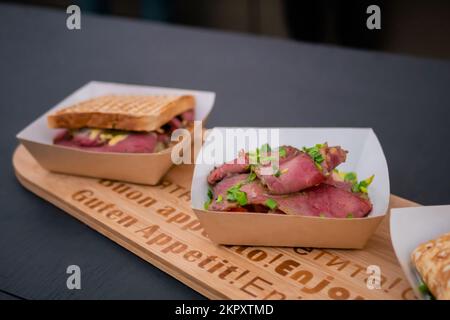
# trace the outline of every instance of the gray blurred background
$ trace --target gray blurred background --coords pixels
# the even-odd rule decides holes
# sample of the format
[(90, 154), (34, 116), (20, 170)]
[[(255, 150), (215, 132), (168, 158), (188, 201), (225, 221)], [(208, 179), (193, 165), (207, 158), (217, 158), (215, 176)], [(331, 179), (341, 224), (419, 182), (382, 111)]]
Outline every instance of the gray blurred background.
[[(450, 0), (391, 0), (387, 1), (347, 0), (343, 1), (333, 0), (165, 0), (58, 0), (17, 0), (15, 1), (3, 1), (51, 7), (64, 8), (71, 4), (79, 4), (81, 11), (105, 15), (116, 15), (186, 25), (294, 39), (309, 42), (332, 44), (342, 46), (408, 54), (417, 56), (446, 59), (450, 59)], [(367, 7), (373, 3), (381, 7), (381, 30), (370, 30), (366, 29)]]

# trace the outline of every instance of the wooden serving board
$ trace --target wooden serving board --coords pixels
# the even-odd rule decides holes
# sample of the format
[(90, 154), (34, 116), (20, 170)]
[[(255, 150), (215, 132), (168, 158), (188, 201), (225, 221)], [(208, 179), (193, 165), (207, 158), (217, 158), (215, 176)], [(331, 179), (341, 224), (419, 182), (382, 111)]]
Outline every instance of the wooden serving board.
[[(13, 162), (17, 178), (25, 187), (68, 213), (132, 252), (176, 278), (210, 299), (416, 299), (397, 261), (391, 245), (387, 217), (363, 250), (338, 250), (297, 248), (218, 246), (209, 241), (190, 207), (190, 185), (193, 167), (186, 165), (173, 168), (158, 186), (153, 187), (52, 173), (45, 170), (37, 163), (23, 146), (19, 146), (15, 152)], [(368, 277), (367, 266), (380, 267), (382, 284), (380, 289), (368, 289), (366, 282)], [(417, 204), (391, 195), (391, 207), (417, 206)]]

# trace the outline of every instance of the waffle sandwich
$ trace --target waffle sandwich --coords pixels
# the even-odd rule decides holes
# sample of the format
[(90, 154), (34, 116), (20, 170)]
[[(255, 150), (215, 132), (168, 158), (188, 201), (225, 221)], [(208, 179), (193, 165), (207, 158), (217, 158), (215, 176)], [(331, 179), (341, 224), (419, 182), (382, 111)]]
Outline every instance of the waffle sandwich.
[(418, 246), (413, 252), (411, 256), (412, 263), (416, 269), (424, 283), (419, 289), (423, 292), (428, 290), (433, 296), (435, 298), (439, 300), (450, 300), (450, 232), (435, 239), (429, 241)]
[(138, 153), (157, 152), (167, 147), (170, 141), (170, 134), (173, 130), (183, 127), (188, 127), (194, 119), (195, 100), (193, 96), (187, 95), (176, 96), (162, 95), (106, 95), (80, 102), (57, 111), (49, 115), (47, 119), (49, 128), (63, 128), (54, 138), (54, 143), (59, 145), (100, 152), (119, 152)]

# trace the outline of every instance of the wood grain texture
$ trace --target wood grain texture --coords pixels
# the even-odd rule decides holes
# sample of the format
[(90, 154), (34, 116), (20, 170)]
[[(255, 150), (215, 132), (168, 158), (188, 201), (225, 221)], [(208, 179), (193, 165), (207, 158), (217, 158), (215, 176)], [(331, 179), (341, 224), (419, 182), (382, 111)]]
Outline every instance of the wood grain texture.
[[(193, 166), (179, 166), (172, 169), (159, 185), (150, 187), (106, 180), (101, 180), (51, 173), (41, 168), (24, 148), (19, 146), (14, 155), (13, 162), (17, 177), (24, 186), (117, 243), (211, 299), (416, 299), (401, 270), (392, 248), (389, 235), (388, 219), (384, 220), (364, 250), (336, 250), (301, 248), (218, 246), (209, 241), (190, 207), (190, 184)], [(379, 266), (383, 282), (380, 289), (368, 289), (366, 283), (367, 276), (366, 268), (371, 265)], [(418, 205), (391, 195), (391, 207), (405, 207)]]

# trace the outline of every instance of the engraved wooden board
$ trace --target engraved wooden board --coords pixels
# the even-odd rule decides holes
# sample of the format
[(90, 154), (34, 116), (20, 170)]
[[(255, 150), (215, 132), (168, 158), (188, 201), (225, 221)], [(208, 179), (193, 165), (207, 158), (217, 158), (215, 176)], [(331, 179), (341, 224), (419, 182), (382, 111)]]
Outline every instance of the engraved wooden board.
[[(41, 168), (24, 147), (19, 146), (14, 154), (13, 162), (17, 178), (25, 187), (137, 255), (171, 275), (190, 287), (211, 299), (416, 299), (397, 261), (391, 245), (387, 217), (383, 222), (364, 250), (338, 250), (299, 248), (219, 246), (209, 241), (190, 207), (190, 184), (193, 166), (184, 165), (173, 168), (158, 186), (147, 186), (51, 173)], [(367, 285), (367, 266), (379, 266), (381, 273), (382, 284), (380, 289), (369, 289)], [(391, 195), (391, 207), (417, 206), (417, 204)]]

